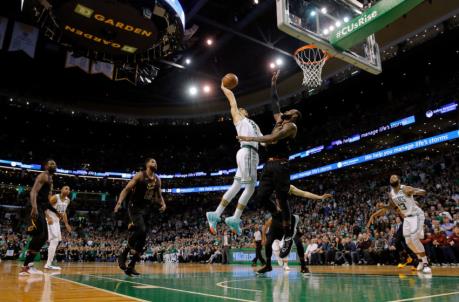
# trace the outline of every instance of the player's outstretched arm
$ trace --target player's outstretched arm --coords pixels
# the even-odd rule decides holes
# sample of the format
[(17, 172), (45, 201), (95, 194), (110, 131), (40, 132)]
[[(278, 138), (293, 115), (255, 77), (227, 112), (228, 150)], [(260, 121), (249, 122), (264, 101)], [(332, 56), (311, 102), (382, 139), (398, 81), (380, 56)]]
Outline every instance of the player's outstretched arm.
[(116, 205), (114, 209), (114, 213), (117, 213), (122, 204), (122, 203), (125, 199), (128, 193), (133, 189), (136, 184), (140, 179), (141, 175), (141, 173), (139, 172), (130, 180), (126, 186), (121, 192)]
[(371, 215), (366, 226), (367, 229), (373, 224), (375, 219), (386, 214), (389, 210), (389, 207), (384, 207), (379, 209)]
[(300, 197), (305, 198), (316, 200), (322, 200), (334, 197), (330, 194), (327, 194), (319, 195), (306, 191), (304, 191), (292, 185), (290, 185), (290, 189), (289, 193), (292, 195)]
[(282, 139), (296, 135), (297, 129), (296, 125), (291, 123), (286, 123), (280, 131), (266, 135), (257, 137), (255, 137), (237, 136), (236, 138), (240, 141), (251, 141), (263, 143), (268, 143), (268, 144), (276, 142)]
[(422, 189), (416, 188), (409, 186), (405, 186), (403, 189), (404, 193), (409, 196), (424, 196), (426, 195), (426, 191)]
[(273, 72), (273, 74), (271, 84), (271, 94), (272, 94), (271, 98), (273, 115), (274, 119), (277, 123), (281, 121), (281, 114), (279, 101), (279, 97), (277, 91), (277, 81), (280, 71), (279, 69)]
[(237, 124), (243, 118), (239, 111), (238, 105), (233, 92), (229, 89), (224, 86), (222, 81), (221, 88), (222, 90), (228, 100), (228, 101), (230, 105), (231, 113), (234, 125), (235, 124)]

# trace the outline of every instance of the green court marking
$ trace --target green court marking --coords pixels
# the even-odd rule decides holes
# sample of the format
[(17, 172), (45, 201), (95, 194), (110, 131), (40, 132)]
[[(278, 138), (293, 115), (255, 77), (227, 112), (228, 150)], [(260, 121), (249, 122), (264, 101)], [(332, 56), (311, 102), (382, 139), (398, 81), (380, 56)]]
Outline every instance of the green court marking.
[(401, 276), (337, 274), (313, 274), (307, 278), (296, 272), (285, 273), (277, 268), (275, 271), (263, 277), (256, 277), (252, 271), (239, 271), (224, 273), (188, 273), (166, 274), (150, 274), (132, 278), (122, 275), (61, 275), (57, 278), (68, 280), (122, 295), (148, 301), (184, 301), (188, 302), (199, 301), (242, 301), (246, 302), (257, 301), (263, 302), (268, 301), (337, 301), (341, 302), (350, 301), (356, 302), (365, 301), (420, 301), (424, 300), (435, 301), (459, 301), (459, 277), (433, 277), (429, 279), (424, 276), (411, 275)]

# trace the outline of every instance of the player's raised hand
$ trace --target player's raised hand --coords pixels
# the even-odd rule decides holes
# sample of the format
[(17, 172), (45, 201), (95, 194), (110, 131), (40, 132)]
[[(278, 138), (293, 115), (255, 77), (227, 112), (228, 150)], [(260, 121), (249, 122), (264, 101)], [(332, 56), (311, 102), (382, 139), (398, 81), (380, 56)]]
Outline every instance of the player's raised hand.
[(321, 197), (322, 200), (332, 198), (333, 196), (334, 195), (330, 194), (326, 193), (328, 194), (323, 194)]
[(280, 73), (280, 69), (278, 69), (274, 71), (273, 74), (272, 78), (272, 82), (271, 82), (273, 86), (277, 81), (278, 77)]
[(221, 87), (222, 91), (225, 95), (226, 96), (228, 97), (226, 98), (234, 97), (234, 93), (232, 92), (233, 91), (224, 86), (223, 81), (221, 83)]

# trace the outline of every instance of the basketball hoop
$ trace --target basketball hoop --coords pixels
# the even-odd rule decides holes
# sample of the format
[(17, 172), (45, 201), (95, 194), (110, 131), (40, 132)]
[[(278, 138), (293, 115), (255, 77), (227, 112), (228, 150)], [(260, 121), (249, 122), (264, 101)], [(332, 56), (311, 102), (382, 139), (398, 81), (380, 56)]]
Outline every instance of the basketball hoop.
[(295, 51), (294, 56), (295, 60), (302, 70), (304, 75), (302, 84), (309, 88), (315, 88), (320, 86), (322, 82), (321, 76), (323, 67), (325, 63), (331, 56), (329, 53), (321, 49), (314, 45), (307, 45), (302, 47), (301, 47)]

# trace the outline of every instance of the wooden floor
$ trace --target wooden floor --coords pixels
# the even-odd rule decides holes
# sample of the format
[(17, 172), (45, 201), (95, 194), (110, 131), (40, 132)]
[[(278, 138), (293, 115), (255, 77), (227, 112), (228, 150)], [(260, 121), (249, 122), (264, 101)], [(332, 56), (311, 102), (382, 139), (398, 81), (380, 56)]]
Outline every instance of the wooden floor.
[[(243, 265), (235, 266), (196, 264), (165, 265), (161, 264), (140, 264), (138, 269), (146, 279), (130, 278), (123, 275), (115, 264), (95, 263), (63, 264), (61, 274), (46, 273), (42, 276), (18, 277), (21, 263), (14, 261), (5, 261), (0, 263), (0, 302), (19, 301), (77, 301), (81, 302), (102, 301), (238, 301), (299, 301), (298, 288), (309, 286), (308, 291), (311, 295), (316, 288), (312, 281), (299, 278), (298, 267), (293, 266), (286, 278), (278, 267), (275, 274), (256, 280), (253, 267)], [(459, 301), (459, 267), (433, 268), (433, 278), (443, 284), (447, 281), (451, 284), (442, 292), (422, 291), (426, 285), (418, 282), (419, 277), (408, 268), (400, 269), (393, 266), (352, 266), (348, 267), (334, 266), (315, 266), (310, 269), (314, 275), (343, 280), (343, 276), (349, 277), (337, 291), (344, 290), (349, 291), (348, 287), (359, 286), (356, 276), (360, 278), (379, 276), (384, 281), (375, 281), (382, 291), (386, 280), (392, 280), (393, 284), (402, 284), (407, 279), (413, 280), (414, 287), (408, 284), (406, 289), (400, 290), (400, 295), (396, 298), (418, 297), (417, 293), (420, 292), (427, 297), (437, 297), (441, 300), (430, 301)], [(421, 299), (393, 299), (387, 296), (388, 300), (376, 298), (371, 301), (413, 301)], [(206, 290), (206, 282), (212, 279), (212, 285), (221, 287)], [(337, 299), (321, 299), (321, 301), (346, 301), (335, 295)], [(239, 287), (229, 286), (229, 282), (244, 281), (239, 283)], [(165, 294), (157, 295), (158, 289), (162, 289)], [(232, 295), (231, 290), (245, 293)], [(279, 276), (283, 276), (281, 281), (272, 281)], [(276, 291), (279, 287), (281, 291), (278, 298)], [(385, 297), (376, 292), (374, 297)], [(190, 287), (192, 281), (199, 283)], [(144, 289), (150, 289), (149, 295)], [(200, 281), (202, 276), (209, 276)], [(336, 283), (327, 281), (328, 285)], [(322, 283), (323, 291), (327, 289)], [(363, 282), (369, 282), (367, 278)], [(391, 291), (391, 287), (385, 289)], [(179, 279), (184, 281), (180, 284)]]

